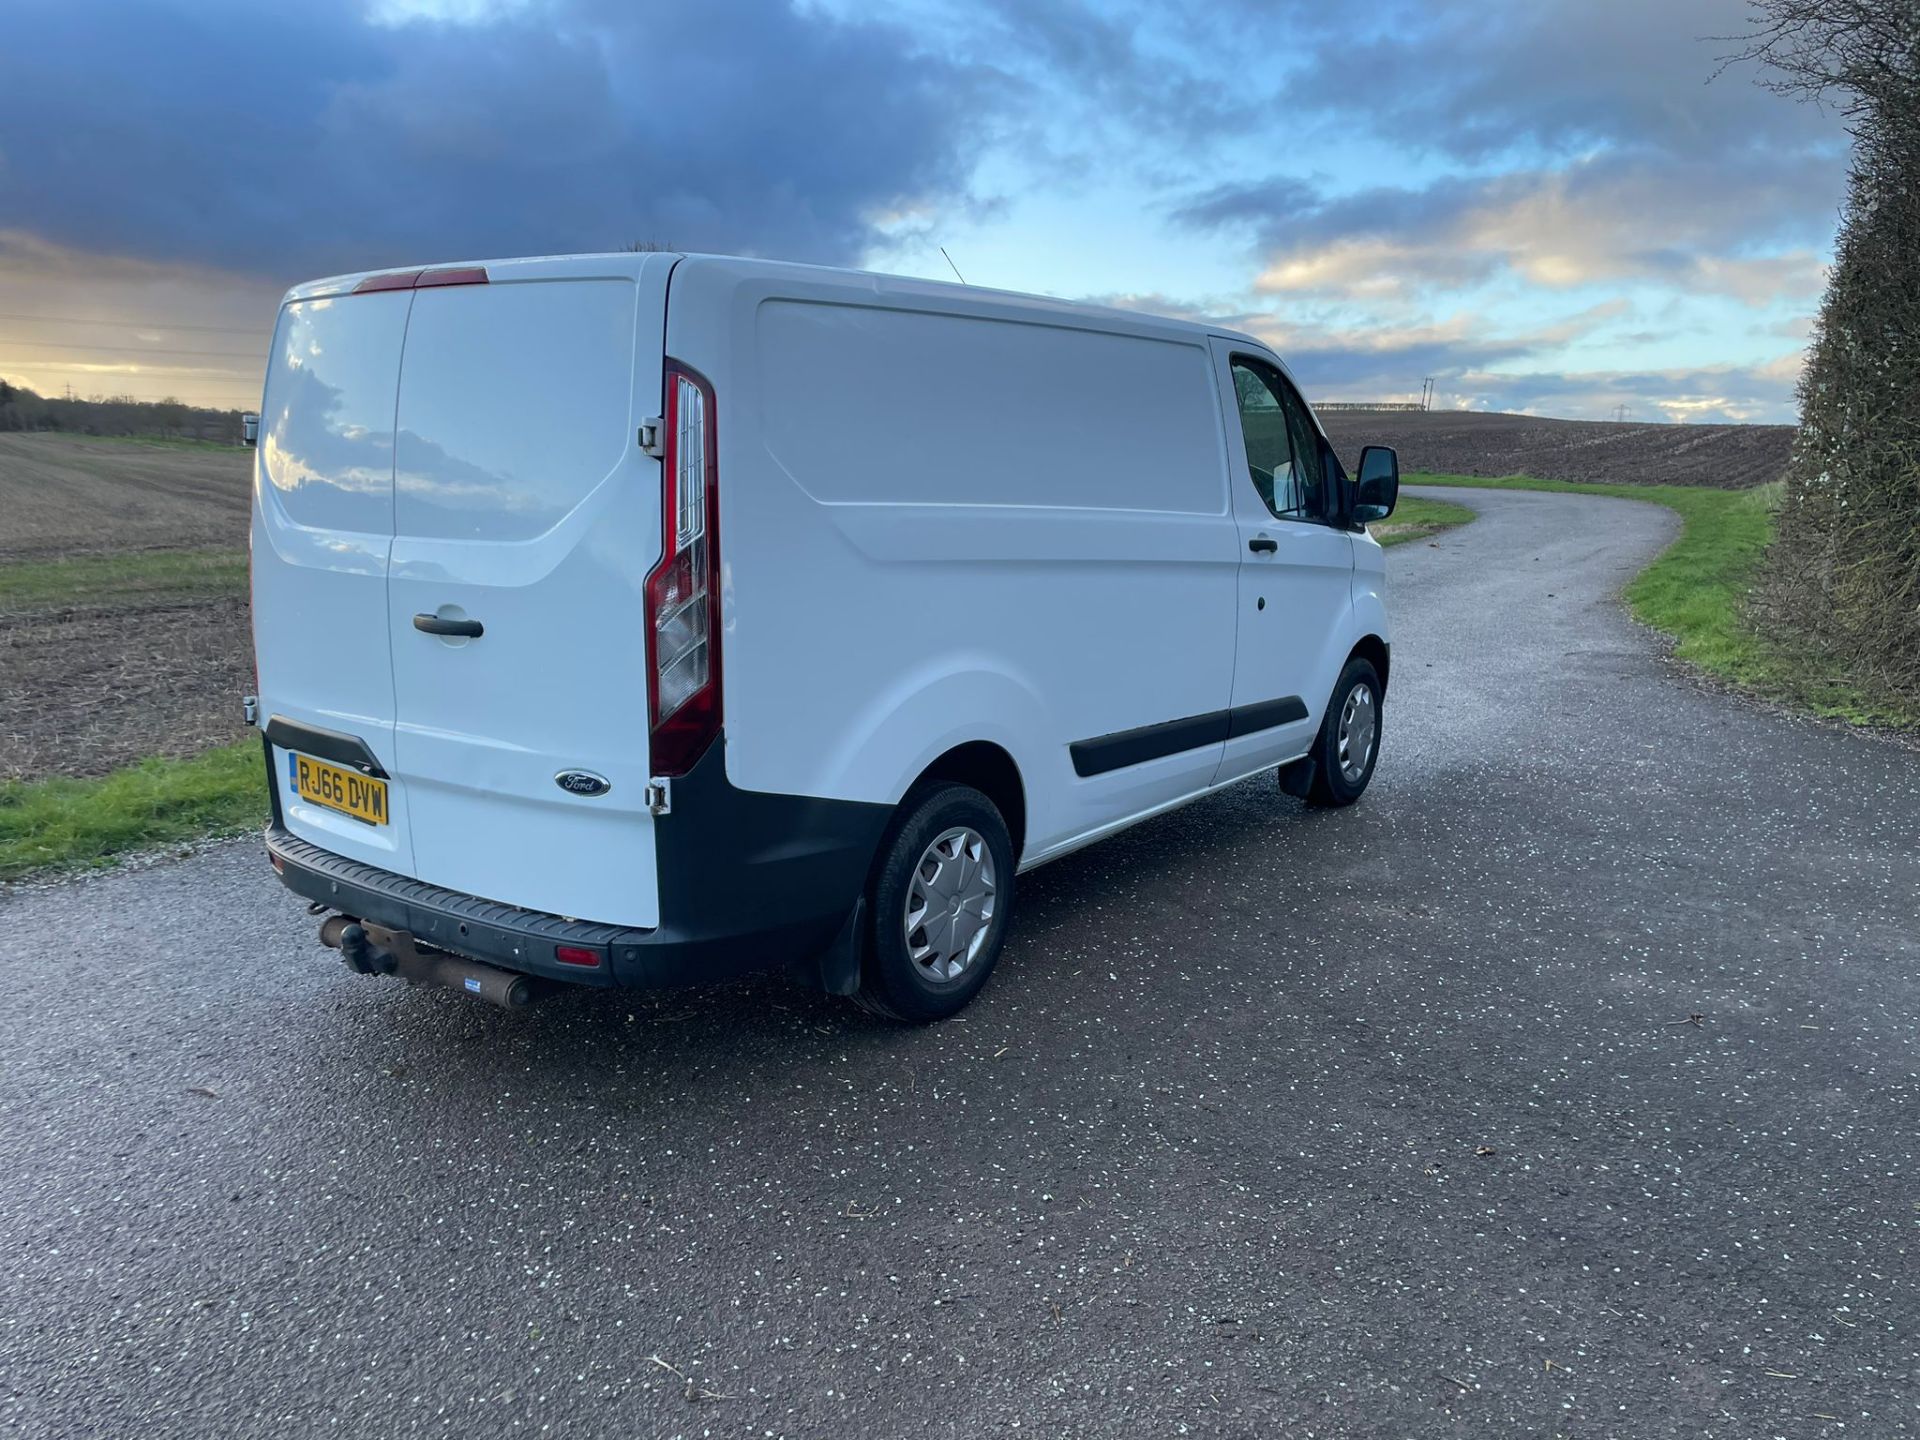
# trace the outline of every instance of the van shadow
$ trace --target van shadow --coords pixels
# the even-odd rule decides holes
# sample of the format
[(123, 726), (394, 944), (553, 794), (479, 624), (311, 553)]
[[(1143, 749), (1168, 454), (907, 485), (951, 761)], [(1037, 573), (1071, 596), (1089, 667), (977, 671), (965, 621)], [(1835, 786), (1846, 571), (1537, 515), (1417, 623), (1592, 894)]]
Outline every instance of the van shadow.
[[(804, 1083), (813, 1070), (924, 1056), (949, 1034), (1018, 1036), (1023, 1044), (1044, 1044), (1046, 1028), (1073, 1026), (1073, 974), (1118, 936), (1135, 949), (1154, 950), (1157, 932), (1208, 914), (1221, 877), (1288, 875), (1290, 883), (1312, 887), (1340, 854), (1324, 837), (1346, 814), (1305, 808), (1263, 778), (1240, 784), (1043, 867), (1020, 880), (1015, 924), (991, 983), (962, 1016), (934, 1027), (901, 1027), (774, 971), (715, 986), (659, 991), (558, 990), (524, 1011), (502, 1012), (447, 992), (366, 986), (364, 1023), (344, 1027), (353, 1062), (390, 1066), (397, 1049), (421, 1056), (421, 1068), (462, 1075), (466, 1084), (525, 1083), (529, 1074), (560, 1091), (632, 1092), (636, 1098), (700, 1075), (703, 1083)], [(1165, 1024), (1178, 1026), (1186, 1010), (1202, 1010), (1209, 999), (1167, 972), (1138, 997)]]

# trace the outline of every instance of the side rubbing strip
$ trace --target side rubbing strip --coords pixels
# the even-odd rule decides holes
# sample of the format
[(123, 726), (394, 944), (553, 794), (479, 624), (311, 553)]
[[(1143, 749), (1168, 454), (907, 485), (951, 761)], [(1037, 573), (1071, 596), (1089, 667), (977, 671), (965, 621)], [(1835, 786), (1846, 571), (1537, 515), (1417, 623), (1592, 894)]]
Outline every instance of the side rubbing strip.
[(1076, 775), (1085, 778), (1205, 746), (1219, 744), (1225, 740), (1305, 719), (1308, 711), (1298, 696), (1279, 699), (1160, 723), (1072, 743), (1069, 748)]
[(1306, 719), (1308, 713), (1303, 701), (1296, 695), (1234, 708), (1230, 713), (1229, 738), (1234, 738)]
[(1229, 713), (1224, 710), (1123, 731), (1070, 744), (1070, 752), (1077, 775), (1087, 777), (1208, 745), (1221, 743), (1228, 735)]

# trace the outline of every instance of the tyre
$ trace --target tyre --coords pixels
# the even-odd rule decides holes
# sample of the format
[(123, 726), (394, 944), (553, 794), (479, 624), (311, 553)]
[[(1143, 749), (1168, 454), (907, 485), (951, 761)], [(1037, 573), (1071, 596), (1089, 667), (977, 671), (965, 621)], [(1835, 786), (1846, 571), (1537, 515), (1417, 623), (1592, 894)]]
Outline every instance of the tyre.
[(1310, 805), (1345, 806), (1355, 802), (1367, 788), (1377, 760), (1385, 695), (1372, 663), (1356, 656), (1347, 662), (1336, 684), (1312, 752), (1313, 776), (1305, 798)]
[(858, 1003), (879, 1015), (919, 1024), (952, 1016), (967, 1005), (984, 985), (999, 955), (1013, 902), (1015, 861), (1008, 829), (999, 810), (985, 794), (965, 785), (940, 783), (909, 794), (883, 842), (867, 894), (869, 918)]

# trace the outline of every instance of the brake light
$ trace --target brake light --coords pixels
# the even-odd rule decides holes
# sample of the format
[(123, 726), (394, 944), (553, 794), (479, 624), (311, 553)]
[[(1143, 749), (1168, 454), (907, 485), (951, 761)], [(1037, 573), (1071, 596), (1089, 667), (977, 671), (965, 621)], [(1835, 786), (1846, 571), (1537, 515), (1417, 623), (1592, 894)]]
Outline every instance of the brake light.
[(488, 284), (488, 276), (484, 267), (450, 267), (444, 269), (422, 271), (414, 282), (414, 288), (430, 288), (455, 285)]
[(359, 282), (354, 288), (353, 294), (380, 292), (413, 288), (422, 272), (410, 271), (371, 276)]
[(646, 580), (651, 771), (667, 777), (685, 775), (719, 733), (722, 719), (718, 534), (717, 451), (713, 392), (706, 380), (687, 368), (671, 363), (666, 368), (662, 458), (663, 537), (661, 558)]
[(432, 288), (445, 286), (490, 283), (485, 267), (448, 267), (436, 270), (420, 270), (390, 273), (371, 276), (360, 281), (351, 293), (356, 294), (420, 288)]

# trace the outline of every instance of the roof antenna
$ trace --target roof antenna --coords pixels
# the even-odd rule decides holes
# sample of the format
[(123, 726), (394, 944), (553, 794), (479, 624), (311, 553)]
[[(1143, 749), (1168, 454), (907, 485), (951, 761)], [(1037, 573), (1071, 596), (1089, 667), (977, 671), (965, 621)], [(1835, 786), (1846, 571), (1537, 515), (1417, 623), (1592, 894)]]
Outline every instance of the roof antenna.
[(963, 286), (967, 283), (943, 245), (939, 247), (941, 253), (946, 260), (956, 277)]

